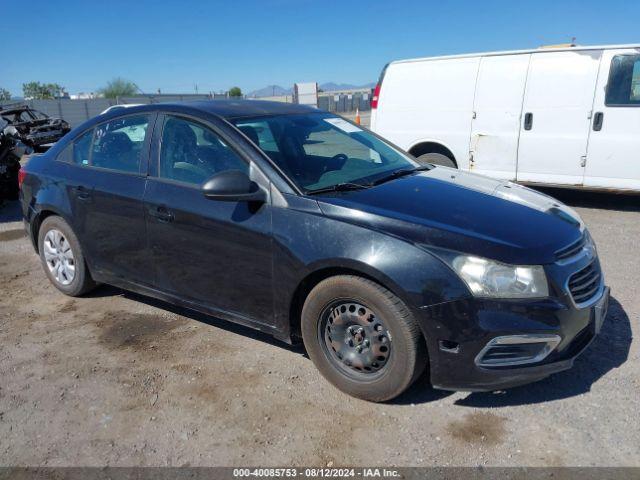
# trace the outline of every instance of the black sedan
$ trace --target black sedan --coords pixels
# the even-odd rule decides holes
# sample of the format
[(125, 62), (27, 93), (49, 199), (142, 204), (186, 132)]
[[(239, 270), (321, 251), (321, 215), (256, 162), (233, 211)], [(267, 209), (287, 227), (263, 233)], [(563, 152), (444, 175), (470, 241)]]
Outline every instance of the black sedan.
[(407, 154), (372, 133), (337, 116), (308, 107), (257, 101), (211, 101), (176, 104), (157, 104), (118, 110), (96, 117), (70, 132), (45, 154), (34, 157), (20, 173), (22, 205), (27, 231), (53, 285), (67, 295), (82, 295), (100, 283), (108, 283), (268, 332), (289, 343), (301, 338), (312, 361), (330, 382), (351, 395), (376, 402), (399, 396), (426, 369), (435, 388), (488, 391), (533, 381), (568, 368), (599, 331), (609, 298), (593, 241), (577, 213), (551, 198), (517, 185), (438, 166), (420, 166)]

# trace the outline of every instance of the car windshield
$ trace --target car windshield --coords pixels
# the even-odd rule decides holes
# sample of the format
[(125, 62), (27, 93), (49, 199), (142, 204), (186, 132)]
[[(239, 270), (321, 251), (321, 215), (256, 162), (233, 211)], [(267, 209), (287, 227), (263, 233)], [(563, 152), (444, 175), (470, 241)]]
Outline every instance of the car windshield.
[(395, 171), (417, 168), (417, 164), (405, 154), (379, 139), (371, 133), (335, 115), (320, 112), (306, 114), (273, 116), (250, 119), (244, 118), (234, 120), (235, 125), (250, 139), (263, 150), (298, 187), (308, 193), (348, 184), (354, 186), (371, 184)]

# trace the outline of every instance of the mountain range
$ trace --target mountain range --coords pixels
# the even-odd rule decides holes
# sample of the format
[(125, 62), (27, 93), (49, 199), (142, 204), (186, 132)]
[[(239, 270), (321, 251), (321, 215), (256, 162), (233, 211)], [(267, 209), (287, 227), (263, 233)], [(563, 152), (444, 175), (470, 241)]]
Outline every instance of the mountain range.
[[(266, 87), (252, 91), (247, 94), (248, 97), (253, 97), (258, 98), (263, 97), (274, 96), (291, 95), (294, 89), (290, 88), (285, 88), (278, 85), (268, 85)], [(320, 91), (329, 92), (343, 90), (351, 90), (368, 88), (372, 88), (375, 86), (375, 82), (368, 83), (364, 85), (356, 85), (344, 83), (327, 82), (319, 85)]]

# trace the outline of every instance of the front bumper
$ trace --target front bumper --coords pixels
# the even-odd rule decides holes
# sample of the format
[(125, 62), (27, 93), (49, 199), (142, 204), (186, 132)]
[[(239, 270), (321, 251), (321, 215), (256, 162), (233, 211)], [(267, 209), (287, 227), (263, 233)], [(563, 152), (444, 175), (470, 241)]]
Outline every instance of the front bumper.
[[(537, 381), (557, 372), (571, 368), (575, 359), (593, 340), (599, 331), (607, 310), (609, 298), (609, 287), (604, 287), (600, 295), (584, 308), (578, 308), (553, 299), (533, 301), (515, 301), (471, 299), (459, 300), (422, 308), (420, 313), (421, 321), (428, 330), (427, 334), (429, 351), (431, 382), (435, 388), (448, 390), (487, 391), (502, 389)], [(510, 366), (481, 367), (476, 364), (476, 357), (494, 337), (523, 334), (549, 334), (561, 336), (561, 341), (549, 355), (539, 362), (526, 365)]]

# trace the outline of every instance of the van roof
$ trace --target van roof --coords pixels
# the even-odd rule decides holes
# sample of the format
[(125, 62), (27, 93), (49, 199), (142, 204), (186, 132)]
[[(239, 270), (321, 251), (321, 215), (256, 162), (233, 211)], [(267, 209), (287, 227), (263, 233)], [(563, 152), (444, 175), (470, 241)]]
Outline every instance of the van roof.
[(620, 49), (633, 48), (640, 49), (640, 44), (625, 44), (621, 45), (580, 46), (551, 46), (547, 47), (543, 46), (538, 48), (521, 50), (501, 51), (496, 51), (475, 53), (425, 57), (392, 61), (389, 65), (400, 63), (418, 62), (425, 61), (448, 59), (467, 58), (485, 56), (494, 56), (552, 52), (565, 51), (607, 50), (614, 49)]

